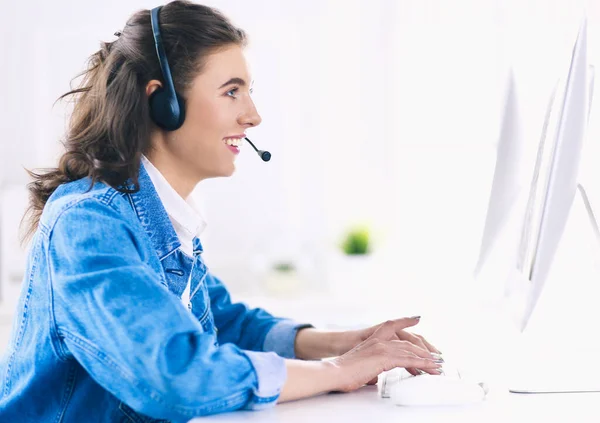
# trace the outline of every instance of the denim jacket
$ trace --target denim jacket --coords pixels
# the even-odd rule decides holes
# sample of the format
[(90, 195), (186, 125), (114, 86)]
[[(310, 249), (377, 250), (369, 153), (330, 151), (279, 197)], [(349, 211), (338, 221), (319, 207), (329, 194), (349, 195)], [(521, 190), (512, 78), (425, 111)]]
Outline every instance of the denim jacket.
[[(0, 364), (0, 422), (12, 423), (125, 422), (186, 422), (194, 417), (239, 409), (261, 409), (274, 405), (286, 377), (285, 358), (294, 358), (294, 343), (297, 330), (309, 326), (273, 316), (261, 309), (250, 309), (242, 303), (232, 303), (227, 289), (208, 269), (202, 257), (202, 243), (195, 237), (193, 258), (179, 250), (180, 243), (148, 175), (142, 164), (139, 176), (140, 191), (130, 194), (124, 194), (102, 183), (96, 183), (89, 192), (90, 180), (85, 179), (61, 185), (47, 202), (32, 242), (10, 342)], [(191, 309), (185, 308), (180, 298), (190, 276)]]

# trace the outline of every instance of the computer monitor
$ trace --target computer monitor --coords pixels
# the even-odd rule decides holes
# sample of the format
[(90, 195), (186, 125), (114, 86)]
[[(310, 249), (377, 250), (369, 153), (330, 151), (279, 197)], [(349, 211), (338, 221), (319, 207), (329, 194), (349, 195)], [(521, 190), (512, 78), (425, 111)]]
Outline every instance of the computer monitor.
[[(524, 161), (523, 151), (514, 147), (499, 151), (480, 258), (477, 271), (488, 264), (490, 244), (504, 257), (504, 261), (496, 262), (492, 272), (503, 274), (505, 293), (504, 302), (520, 333), (525, 331), (546, 284), (578, 190), (581, 194), (591, 225), (590, 229), (600, 241), (600, 232), (589, 200), (579, 181), (580, 160), (591, 106), (594, 78), (593, 68), (587, 64), (587, 23), (584, 19), (579, 29), (565, 78), (556, 85), (548, 105), (535, 160), (530, 170), (528, 189), (523, 190), (521, 185), (505, 174), (510, 166), (502, 162), (508, 160)], [(549, 330), (550, 338), (521, 336), (510, 348), (516, 357), (505, 357), (511, 365), (507, 368), (509, 391), (517, 393), (577, 392), (600, 392), (600, 371), (594, 369), (582, 371), (552, 371), (552, 365), (558, 365), (573, 357), (573, 349), (582, 347), (567, 343), (568, 351), (562, 349), (555, 333)], [(519, 142), (520, 133), (513, 139), (501, 139), (499, 146)], [(500, 245), (497, 240), (508, 233), (516, 234)], [(572, 281), (560, 279), (556, 283), (567, 284)], [(559, 303), (551, 309), (560, 314)], [(513, 198), (503, 204), (498, 198)], [(498, 264), (506, 266), (499, 270)], [(509, 196), (504, 190), (512, 191)], [(532, 163), (524, 163), (525, 168)]]
[[(503, 279), (505, 302), (520, 331), (524, 331), (528, 323), (545, 284), (556, 250), (561, 239), (578, 186), (578, 177), (581, 152), (590, 108), (591, 95), (589, 90), (593, 85), (593, 76), (588, 80), (587, 45), (587, 23), (583, 19), (573, 50), (566, 77), (555, 86), (548, 103), (535, 158), (535, 163), (527, 162), (516, 85), (512, 73), (509, 79), (494, 177), (476, 272), (477, 277), (490, 260), (491, 251), (496, 249), (501, 259), (495, 261), (492, 272)], [(590, 213), (589, 202), (585, 196), (586, 207)]]
[(549, 133), (547, 138), (540, 148), (548, 151), (548, 155), (538, 154), (540, 166), (536, 166), (536, 171), (531, 185), (526, 217), (524, 221), (521, 246), (517, 270), (521, 272), (529, 284), (525, 305), (520, 322), (521, 330), (525, 329), (542, 291), (558, 246), (563, 234), (572, 205), (577, 191), (580, 161), (589, 110), (587, 47), (587, 27), (585, 19), (581, 26), (574, 46), (568, 73), (564, 86), (564, 96), (559, 96), (556, 130)]
[(475, 273), (477, 277), (490, 257), (501, 233), (509, 221), (521, 192), (525, 186), (524, 134), (520, 106), (514, 73), (511, 68), (508, 76), (499, 138), (496, 150), (496, 162), (484, 229)]

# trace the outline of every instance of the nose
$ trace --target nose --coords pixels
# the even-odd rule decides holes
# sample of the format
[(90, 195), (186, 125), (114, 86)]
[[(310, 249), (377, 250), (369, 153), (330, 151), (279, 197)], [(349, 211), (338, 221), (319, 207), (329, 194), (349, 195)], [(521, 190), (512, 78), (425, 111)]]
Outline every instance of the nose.
[(252, 99), (248, 99), (248, 104), (243, 113), (239, 117), (238, 122), (239, 120), (240, 125), (247, 127), (252, 127), (260, 125), (262, 119), (258, 112)]

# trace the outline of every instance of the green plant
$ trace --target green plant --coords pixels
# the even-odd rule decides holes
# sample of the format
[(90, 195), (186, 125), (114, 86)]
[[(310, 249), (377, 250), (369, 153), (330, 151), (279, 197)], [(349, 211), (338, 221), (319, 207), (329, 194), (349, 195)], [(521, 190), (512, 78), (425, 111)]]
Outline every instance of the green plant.
[(291, 272), (295, 270), (295, 267), (293, 263), (289, 262), (278, 262), (273, 265), (273, 269), (276, 271), (281, 272)]
[(370, 238), (370, 232), (368, 228), (364, 227), (356, 227), (348, 231), (343, 242), (341, 247), (344, 253), (348, 255), (364, 255), (369, 253), (371, 245)]

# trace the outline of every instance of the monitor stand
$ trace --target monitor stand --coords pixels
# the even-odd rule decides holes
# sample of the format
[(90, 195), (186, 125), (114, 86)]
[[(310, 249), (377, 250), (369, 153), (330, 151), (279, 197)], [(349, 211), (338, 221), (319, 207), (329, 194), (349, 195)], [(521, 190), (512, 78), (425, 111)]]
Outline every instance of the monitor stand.
[[(600, 338), (596, 331), (584, 329), (579, 336), (570, 331), (547, 332), (543, 337), (529, 337), (522, 333), (520, 341), (512, 348), (511, 361), (515, 365), (509, 370), (508, 387), (510, 392), (520, 394), (563, 393), (600, 392), (600, 366), (595, 365), (595, 359), (600, 356)], [(578, 189), (584, 204), (596, 240), (600, 243), (600, 231), (587, 194), (583, 186), (578, 184)], [(574, 328), (578, 322), (589, 323), (585, 326), (591, 328), (596, 326), (594, 322), (589, 322), (583, 313), (581, 316), (563, 315), (566, 327), (572, 322)]]

